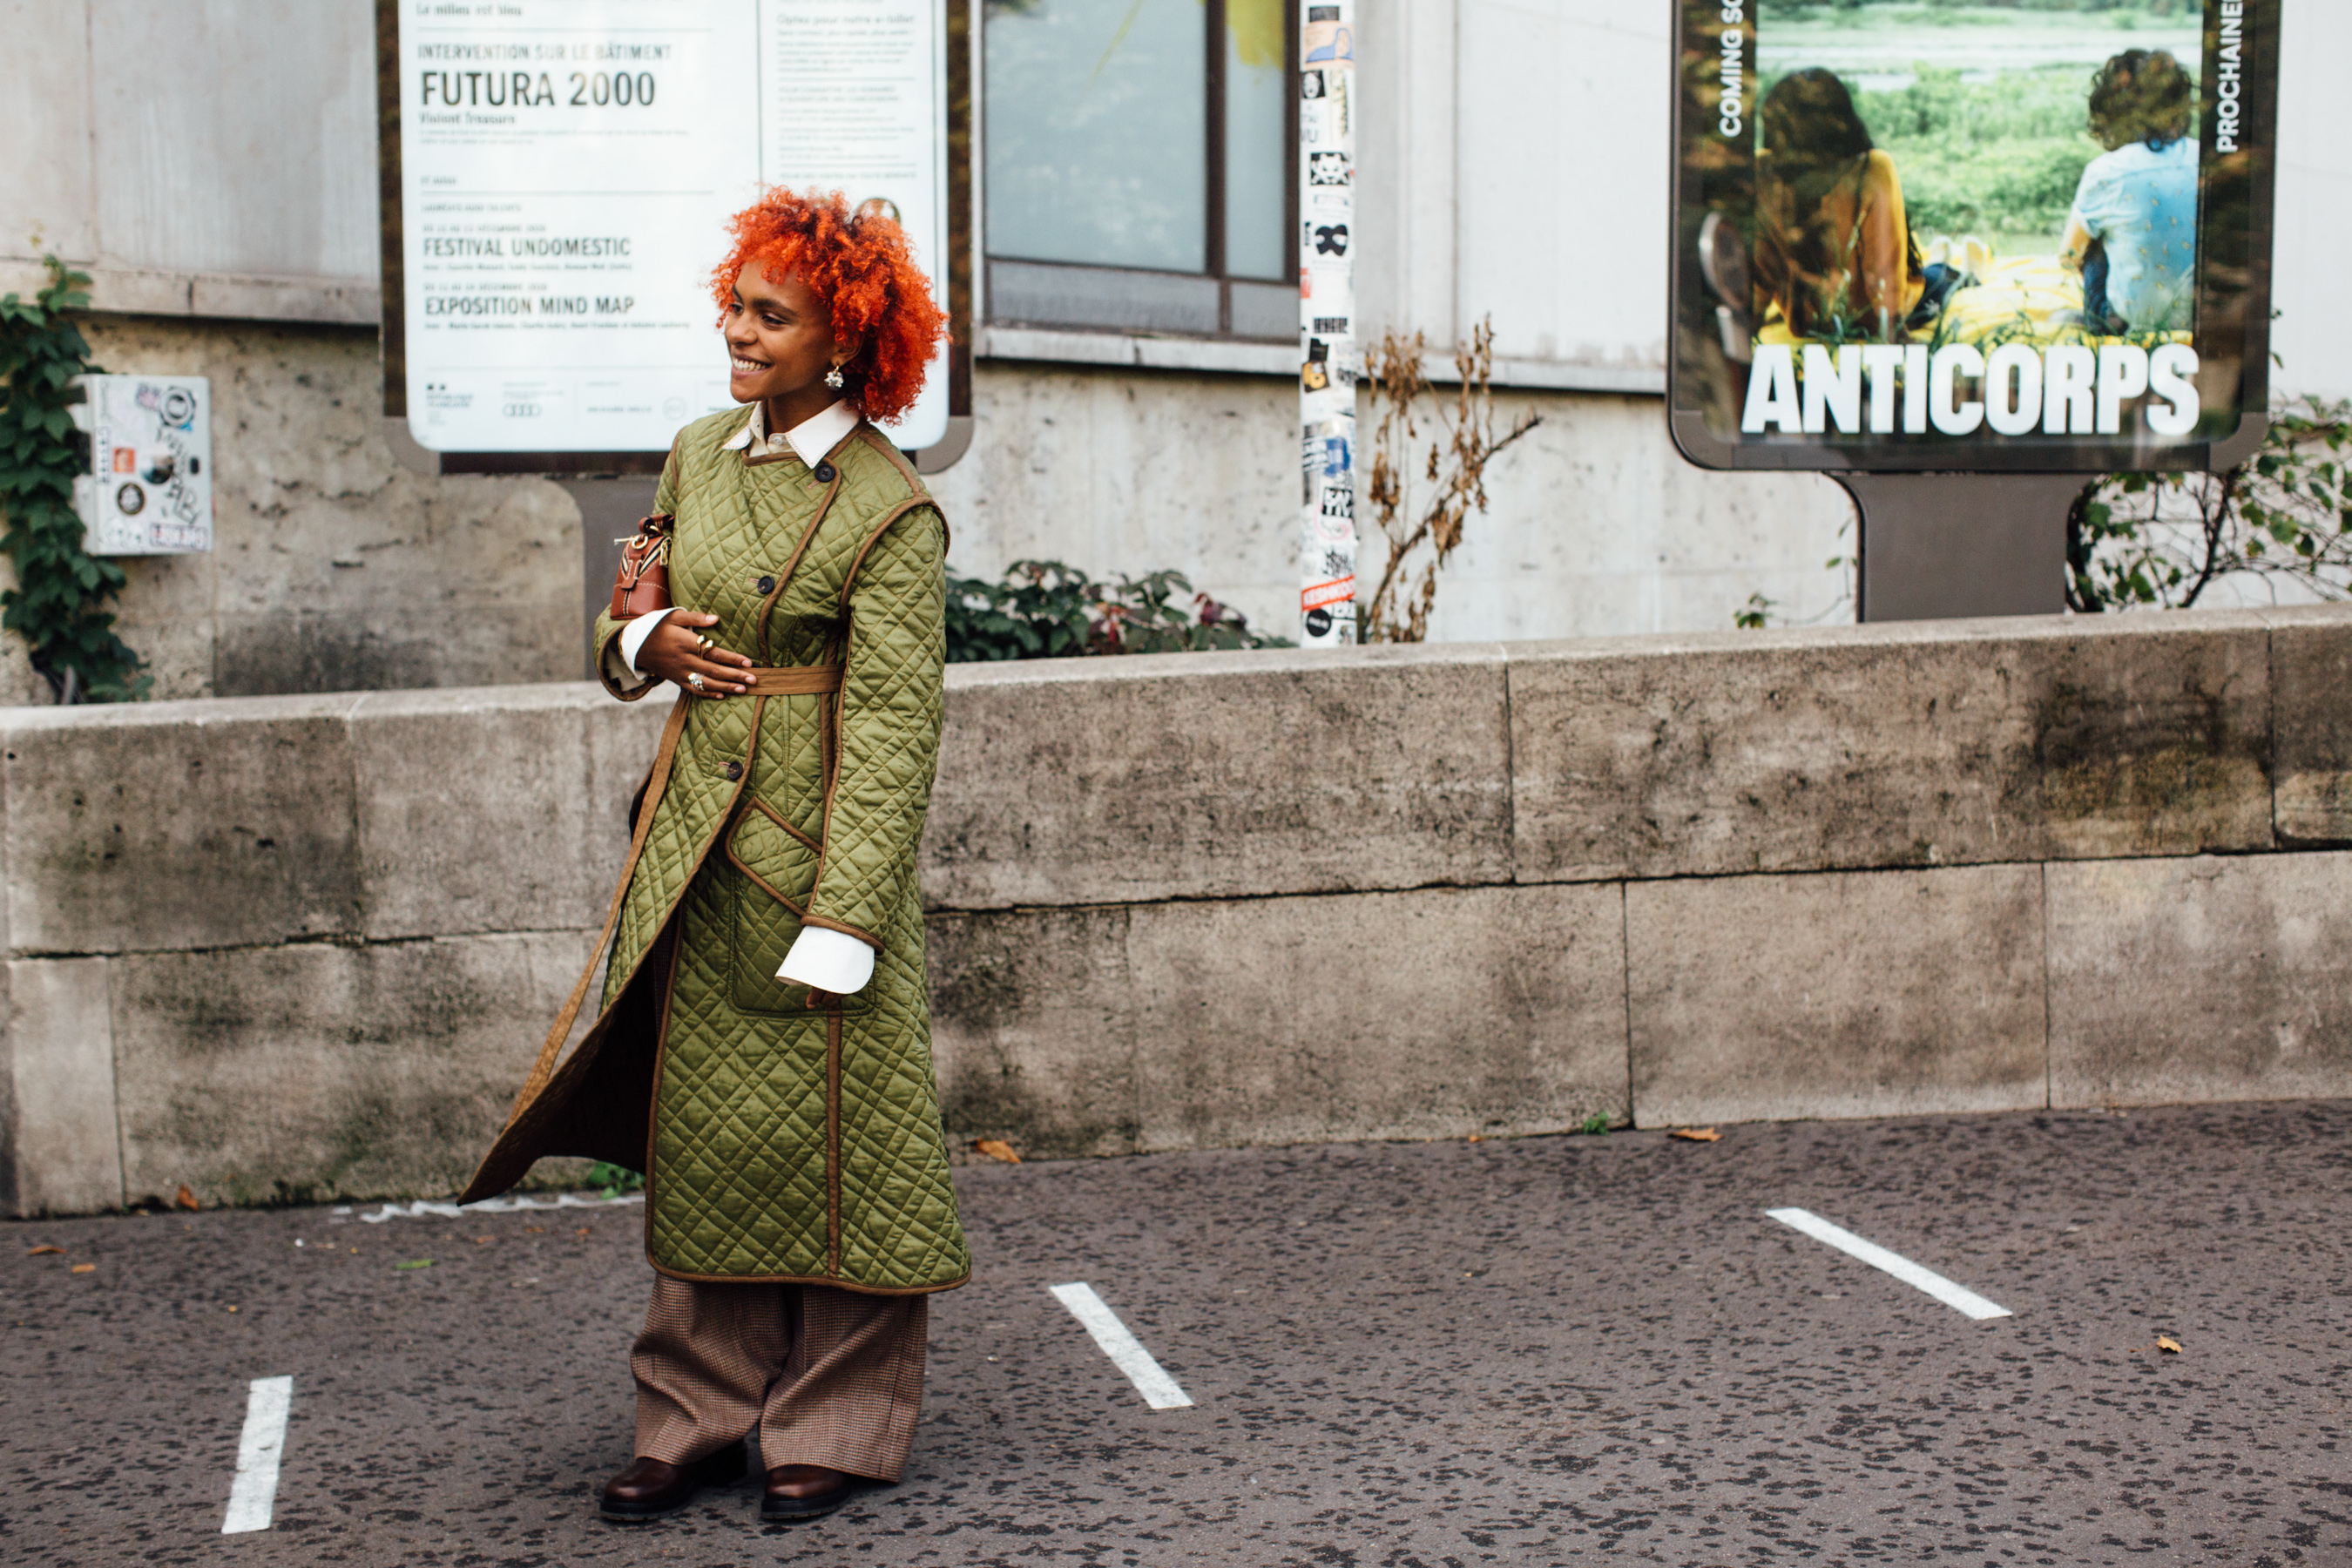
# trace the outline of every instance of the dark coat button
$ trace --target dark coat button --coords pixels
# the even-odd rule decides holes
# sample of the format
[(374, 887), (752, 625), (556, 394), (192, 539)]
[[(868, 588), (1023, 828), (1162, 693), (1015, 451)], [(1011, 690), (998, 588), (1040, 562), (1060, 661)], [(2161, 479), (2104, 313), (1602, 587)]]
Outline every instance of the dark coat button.
[(772, 593), (775, 587), (775, 579), (771, 575), (762, 574), (756, 581), (756, 591), (763, 595)]
[(818, 481), (829, 484), (835, 479), (836, 471), (833, 465), (825, 461), (820, 461), (813, 470), (814, 476)]
[(731, 759), (724, 764), (723, 771), (727, 778), (731, 781), (740, 780), (743, 773), (743, 765), (740, 761)]

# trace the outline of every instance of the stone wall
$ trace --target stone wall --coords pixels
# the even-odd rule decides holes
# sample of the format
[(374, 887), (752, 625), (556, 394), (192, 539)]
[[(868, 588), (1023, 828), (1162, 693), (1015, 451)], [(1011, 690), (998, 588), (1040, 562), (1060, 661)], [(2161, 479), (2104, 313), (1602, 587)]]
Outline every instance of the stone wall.
[[(1878, 626), (1672, 638), (1065, 661), (952, 670), (942, 776), (924, 849), (940, 1076), (951, 1130), (1061, 1155), (1308, 1140), (1517, 1134), (1574, 1128), (1596, 1113), (1644, 1124), (2352, 1094), (2352, 610), (2301, 610)], [(623, 851), (623, 813), (663, 715), (572, 684), (5, 711), (5, 1035), (0, 1060), (0, 1199), (19, 1212), (92, 1210), (189, 1186), (206, 1201), (445, 1193), (464, 1178), (582, 960)]]

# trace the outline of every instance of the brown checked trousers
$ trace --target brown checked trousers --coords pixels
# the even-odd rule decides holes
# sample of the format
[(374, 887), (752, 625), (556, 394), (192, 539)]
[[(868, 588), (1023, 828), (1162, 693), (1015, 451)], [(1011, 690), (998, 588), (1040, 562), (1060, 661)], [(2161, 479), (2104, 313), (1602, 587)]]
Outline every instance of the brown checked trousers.
[(761, 1469), (789, 1464), (814, 1465), (891, 1483), (903, 1473), (921, 1405), (927, 1345), (928, 1296), (881, 1297), (818, 1285), (689, 1282), (656, 1275), (643, 1331), (634, 1345), (630, 1363), (638, 1386), (635, 1454), (682, 1465), (719, 1451), (757, 1430)]

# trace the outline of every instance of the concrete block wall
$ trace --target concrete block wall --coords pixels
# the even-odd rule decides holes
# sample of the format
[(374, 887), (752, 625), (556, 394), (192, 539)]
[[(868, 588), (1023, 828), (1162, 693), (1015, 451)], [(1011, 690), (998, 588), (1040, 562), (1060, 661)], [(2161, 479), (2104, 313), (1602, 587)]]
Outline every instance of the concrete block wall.
[[(940, 1081), (951, 1130), (1064, 1155), (1331, 1139), (1517, 1134), (1574, 1128), (1596, 1113), (1648, 1124), (2352, 1094), (2352, 610), (2335, 608), (1879, 626), (1675, 637), (1062, 661), (951, 670), (947, 742), (924, 857)], [(652, 751), (662, 708), (559, 684), (0, 712), (6, 1030), (0, 1039), (0, 1201), (17, 1213), (89, 1211), (189, 1186), (208, 1202), (446, 1193), (471, 1168), (593, 937), (624, 847), (623, 809)]]

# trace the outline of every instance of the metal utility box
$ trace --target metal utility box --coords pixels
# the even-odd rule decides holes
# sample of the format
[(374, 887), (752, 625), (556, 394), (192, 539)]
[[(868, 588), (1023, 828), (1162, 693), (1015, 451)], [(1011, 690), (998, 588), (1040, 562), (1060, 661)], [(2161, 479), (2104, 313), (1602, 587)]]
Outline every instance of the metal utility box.
[(87, 549), (97, 556), (202, 552), (213, 547), (214, 518), (209, 382), (205, 377), (95, 374), (79, 378), (87, 401), (77, 410), (79, 421), (90, 434), (90, 471), (77, 483), (77, 504), (87, 528)]

